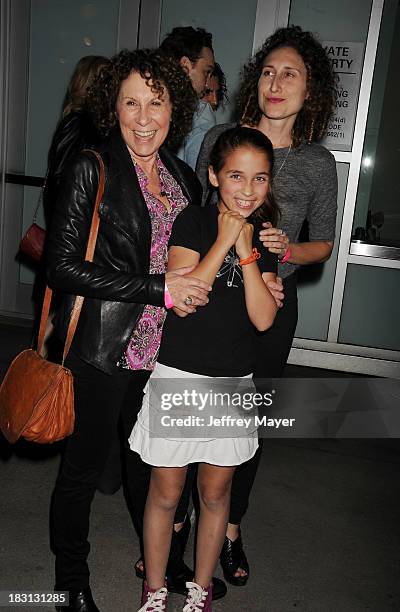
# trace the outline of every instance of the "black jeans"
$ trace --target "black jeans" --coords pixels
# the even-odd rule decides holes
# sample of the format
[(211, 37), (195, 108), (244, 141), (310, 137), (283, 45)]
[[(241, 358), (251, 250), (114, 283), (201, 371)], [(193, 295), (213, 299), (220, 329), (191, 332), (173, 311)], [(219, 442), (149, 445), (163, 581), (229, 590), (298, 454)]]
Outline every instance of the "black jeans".
[[(277, 378), (281, 377), (290, 351), (297, 323), (298, 310), (296, 276), (292, 275), (283, 281), (285, 297), (283, 307), (278, 311), (273, 325), (268, 331), (257, 334), (256, 355), (256, 364), (253, 377), (260, 380), (256, 384), (257, 388), (262, 387), (262, 379)], [(232, 484), (231, 503), (229, 522), (233, 524), (240, 524), (242, 519), (248, 508), (250, 494), (253, 486), (261, 456), (263, 440), (259, 438), (259, 447), (253, 458), (237, 467), (235, 471)]]
[[(150, 372), (122, 370), (111, 376), (84, 362), (70, 352), (65, 365), (72, 370), (74, 378), (75, 410), (75, 431), (67, 440), (64, 455), (54, 491), (52, 513), (52, 541), (56, 556), (56, 588), (63, 590), (81, 590), (89, 586), (89, 572), (87, 561), (90, 548), (88, 540), (90, 509), (97, 485), (109, 454), (114, 432), (121, 417), (126, 439), (130, 433), (142, 403), (143, 391)], [(127, 474), (130, 474), (136, 470), (138, 456), (130, 450), (125, 453)], [(130, 491), (133, 504), (144, 505), (142, 491), (147, 491), (148, 484), (144, 484), (137, 490), (138, 496), (134, 490)], [(150, 474), (150, 467), (147, 466), (147, 478)], [(137, 514), (142, 515), (141, 507)]]
[(298, 316), (298, 307), (297, 292), (296, 273), (283, 280), (283, 284), (285, 297), (282, 308), (278, 310), (273, 324), (271, 328), (265, 332), (257, 333), (256, 354), (256, 363), (253, 375), (254, 379), (277, 378), (281, 377), (288, 358), (296, 328)]

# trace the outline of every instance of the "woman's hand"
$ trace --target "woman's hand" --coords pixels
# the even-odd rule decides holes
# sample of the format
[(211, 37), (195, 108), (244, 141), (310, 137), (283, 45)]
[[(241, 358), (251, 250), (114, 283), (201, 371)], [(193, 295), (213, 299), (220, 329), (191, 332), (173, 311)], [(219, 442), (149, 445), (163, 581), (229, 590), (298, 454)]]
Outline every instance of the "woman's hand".
[(252, 255), (252, 244), (254, 228), (252, 224), (246, 222), (243, 226), (235, 244), (236, 253), (240, 259), (244, 259)]
[(218, 232), (217, 241), (223, 244), (227, 251), (234, 245), (246, 221), (244, 217), (238, 213), (233, 211), (228, 210), (225, 212), (221, 212), (218, 217)]
[(260, 240), (263, 244), (270, 252), (278, 255), (278, 258), (282, 258), (284, 255), (289, 245), (289, 238), (282, 229), (274, 228), (270, 222), (265, 222), (262, 224), (265, 229), (261, 230), (259, 236)]
[[(190, 314), (195, 312), (197, 306), (204, 306), (209, 302), (208, 294), (212, 287), (206, 282), (196, 278), (187, 276), (196, 266), (190, 266), (177, 269), (167, 272), (165, 276), (165, 281), (172, 299), (174, 306), (186, 313)], [(191, 298), (191, 303), (187, 304), (188, 299)]]

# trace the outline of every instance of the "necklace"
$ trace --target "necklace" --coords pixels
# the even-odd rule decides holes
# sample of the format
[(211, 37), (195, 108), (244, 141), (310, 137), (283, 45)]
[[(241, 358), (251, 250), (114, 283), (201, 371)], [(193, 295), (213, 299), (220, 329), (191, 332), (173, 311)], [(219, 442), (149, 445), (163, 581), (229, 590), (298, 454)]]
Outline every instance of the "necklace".
[(275, 173), (273, 178), (276, 179), (277, 175), (278, 176), (286, 162), (290, 153), (292, 147), (292, 143), (290, 143), (288, 150), (282, 163), (276, 173)]

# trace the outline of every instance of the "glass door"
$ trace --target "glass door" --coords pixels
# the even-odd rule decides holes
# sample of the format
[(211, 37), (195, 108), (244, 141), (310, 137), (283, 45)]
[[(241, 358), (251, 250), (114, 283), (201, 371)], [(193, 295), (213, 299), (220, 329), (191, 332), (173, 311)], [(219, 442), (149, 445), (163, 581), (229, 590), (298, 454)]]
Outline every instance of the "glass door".
[(397, 114), (400, 106), (400, 89), (397, 76), (400, 59), (400, 8), (397, 0), (386, 0), (383, 10), (364, 141), (349, 251), (347, 272), (339, 332), (339, 342), (400, 352), (400, 329), (398, 313), (398, 305), (400, 298), (400, 182), (399, 178), (400, 156), (398, 118)]

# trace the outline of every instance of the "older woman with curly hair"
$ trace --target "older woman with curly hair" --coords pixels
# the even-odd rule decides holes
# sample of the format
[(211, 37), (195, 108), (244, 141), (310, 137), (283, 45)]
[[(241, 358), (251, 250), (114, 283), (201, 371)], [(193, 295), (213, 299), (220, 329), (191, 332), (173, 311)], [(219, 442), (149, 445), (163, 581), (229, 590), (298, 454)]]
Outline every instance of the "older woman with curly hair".
[[(267, 39), (262, 47), (244, 68), (238, 100), (238, 115), (241, 124), (260, 130), (272, 141), (274, 151), (273, 190), (281, 214), (278, 228), (265, 223), (261, 235), (264, 246), (277, 255), (280, 261), (278, 272), (283, 281), (284, 300), (271, 328), (256, 338), (254, 377), (260, 380), (281, 376), (289, 354), (297, 323), (297, 303), (296, 272), (299, 266), (327, 261), (332, 251), (334, 238), (337, 203), (337, 180), (334, 156), (318, 142), (324, 134), (336, 100), (336, 80), (325, 50), (312, 34), (296, 26), (279, 29)], [(245, 585), (249, 575), (249, 566), (243, 550), (240, 531), (241, 519), (246, 511), (260, 456), (260, 448), (255, 457), (237, 469), (233, 478), (231, 508), (227, 534), (221, 556), (225, 578), (235, 585)], [(219, 134), (231, 126), (226, 124), (217, 126), (209, 131), (204, 140), (197, 164), (197, 173), (203, 185), (205, 201), (214, 197), (208, 190), (207, 173), (210, 152)], [(299, 235), (304, 221), (308, 221), (308, 240), (300, 242)]]
[[(156, 358), (167, 307), (174, 305), (189, 314), (208, 302), (208, 283), (184, 275), (192, 270), (187, 268), (166, 272), (167, 245), (173, 222), (182, 209), (201, 200), (201, 188), (193, 171), (165, 147), (166, 141), (175, 147), (190, 129), (192, 117), (197, 102), (189, 80), (177, 63), (156, 51), (141, 50), (132, 52), (124, 51), (114, 57), (95, 82), (90, 93), (90, 105), (98, 128), (107, 139), (96, 149), (105, 163), (106, 187), (99, 210), (100, 224), (93, 262), (85, 261), (85, 253), (99, 180), (99, 163), (91, 151), (82, 151), (63, 175), (49, 239), (48, 258), (48, 282), (64, 294), (55, 323), (59, 335), (64, 338), (75, 295), (85, 296), (79, 323), (66, 364), (74, 376), (75, 408), (76, 423), (74, 432), (67, 441), (63, 461), (55, 487), (53, 503), (53, 542), (56, 555), (56, 589), (69, 592), (69, 610), (93, 612), (98, 610), (91, 594), (87, 561), (90, 546), (88, 540), (90, 508), (99, 479), (109, 454), (111, 441), (120, 416), (128, 438), (141, 402), (142, 391)], [(132, 465), (127, 462), (128, 480)]]

